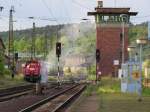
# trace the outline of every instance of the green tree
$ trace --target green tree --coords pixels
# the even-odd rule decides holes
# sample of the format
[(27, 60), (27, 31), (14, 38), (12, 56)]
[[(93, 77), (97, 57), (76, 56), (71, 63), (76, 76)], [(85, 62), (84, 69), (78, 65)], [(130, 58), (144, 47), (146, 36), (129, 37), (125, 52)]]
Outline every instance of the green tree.
[(44, 37), (42, 35), (37, 37), (36, 36), (35, 42), (36, 52), (39, 54), (43, 53), (44, 47), (44, 43), (45, 45), (44, 41)]
[(0, 54), (0, 75), (3, 75), (4, 71), (4, 58), (2, 54)]
[(150, 60), (148, 59), (144, 61), (143, 66), (149, 68), (150, 68)]
[(23, 52), (27, 50), (27, 46), (26, 48), (27, 44), (25, 38), (26, 37), (22, 37), (19, 41), (17, 45), (15, 46), (17, 46), (17, 50)]

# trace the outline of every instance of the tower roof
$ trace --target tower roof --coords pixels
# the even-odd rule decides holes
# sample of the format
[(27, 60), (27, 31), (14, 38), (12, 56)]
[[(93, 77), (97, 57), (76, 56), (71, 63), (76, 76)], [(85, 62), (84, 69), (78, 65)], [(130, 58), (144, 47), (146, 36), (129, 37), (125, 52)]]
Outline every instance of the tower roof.
[(136, 16), (137, 14), (137, 12), (129, 12), (130, 10), (130, 8), (126, 7), (128, 8), (118, 7), (119, 8), (115, 7), (116, 8), (110, 7), (103, 7), (103, 1), (98, 1), (98, 6), (96, 7), (94, 12), (88, 12), (89, 17), (91, 15), (103, 14), (104, 15), (118, 15), (125, 14), (131, 16)]
[(96, 7), (94, 12), (88, 12), (88, 15), (94, 15), (98, 14), (111, 15), (115, 15), (113, 14), (117, 15), (126, 14), (132, 16), (136, 16), (137, 14), (137, 12), (129, 12), (130, 8), (113, 8), (111, 7), (109, 8), (110, 7), (104, 8), (99, 7), (101, 8), (97, 7)]

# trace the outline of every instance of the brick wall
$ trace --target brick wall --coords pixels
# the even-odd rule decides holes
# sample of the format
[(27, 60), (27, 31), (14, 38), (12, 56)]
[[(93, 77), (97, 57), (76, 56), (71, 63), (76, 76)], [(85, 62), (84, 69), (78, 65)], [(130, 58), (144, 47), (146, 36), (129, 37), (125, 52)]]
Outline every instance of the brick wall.
[[(120, 38), (120, 33), (122, 32), (122, 28), (120, 24), (120, 26), (109, 26), (105, 25), (107, 26), (97, 26), (97, 48), (100, 49), (101, 53), (101, 59), (99, 63), (98, 64), (98, 71), (101, 71), (102, 75), (106, 75), (110, 74), (113, 75), (115, 71), (114, 68), (115, 68), (113, 64), (114, 59), (115, 60), (119, 60), (120, 65), (121, 63), (121, 58), (122, 54), (121, 56), (122, 48), (122, 40)], [(128, 56), (127, 48), (128, 44), (128, 27), (125, 27), (125, 60), (127, 60)]]

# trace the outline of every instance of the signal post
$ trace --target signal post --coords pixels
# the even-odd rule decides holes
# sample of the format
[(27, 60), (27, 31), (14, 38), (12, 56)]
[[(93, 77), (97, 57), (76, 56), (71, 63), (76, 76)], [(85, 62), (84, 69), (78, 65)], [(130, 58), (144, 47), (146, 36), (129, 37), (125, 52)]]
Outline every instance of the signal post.
[(100, 50), (98, 49), (96, 49), (96, 83), (99, 79), (101, 74), (98, 73), (100, 73), (98, 64), (100, 61)]
[(61, 44), (62, 43), (58, 42), (56, 44), (56, 55), (58, 59), (58, 75), (57, 76), (58, 80), (57, 78), (58, 82), (58, 85), (61, 85), (60, 80), (60, 64), (59, 59), (61, 55)]

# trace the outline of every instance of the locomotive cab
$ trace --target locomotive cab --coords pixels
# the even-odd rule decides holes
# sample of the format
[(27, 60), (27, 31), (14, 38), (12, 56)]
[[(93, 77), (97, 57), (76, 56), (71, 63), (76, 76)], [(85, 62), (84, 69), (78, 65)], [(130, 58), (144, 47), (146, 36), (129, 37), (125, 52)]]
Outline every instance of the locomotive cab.
[(32, 61), (27, 61), (24, 68), (23, 69), (24, 75), (24, 79), (29, 82), (35, 83), (40, 81), (41, 80), (40, 67), (41, 69), (40, 64), (39, 62), (35, 60), (30, 60)]

